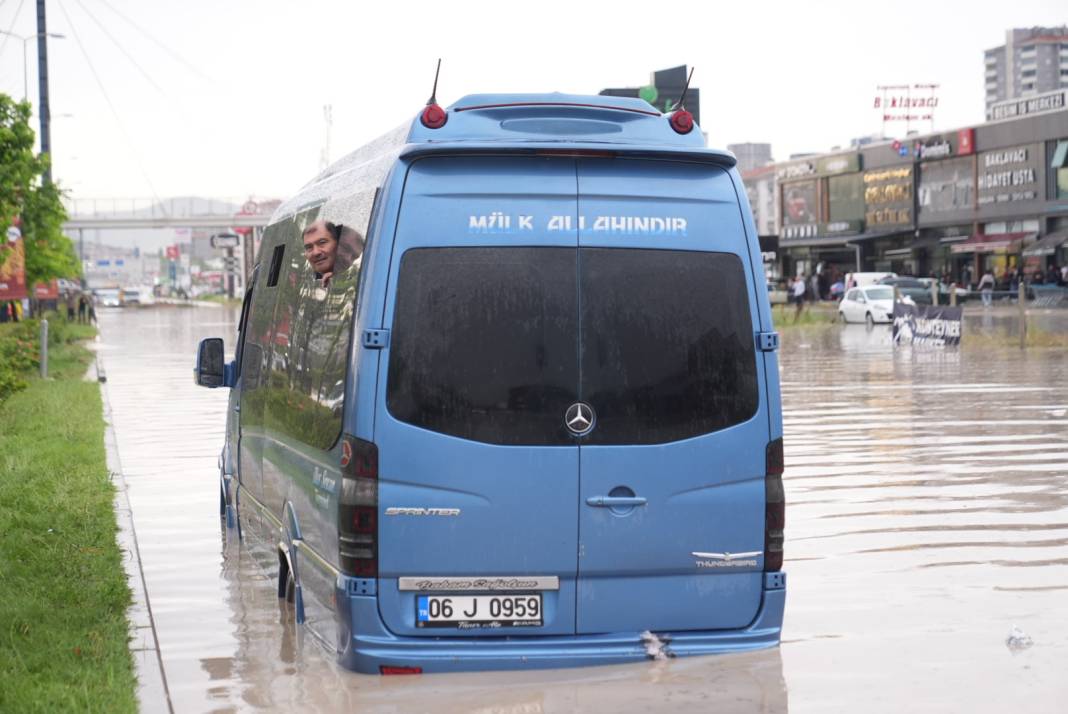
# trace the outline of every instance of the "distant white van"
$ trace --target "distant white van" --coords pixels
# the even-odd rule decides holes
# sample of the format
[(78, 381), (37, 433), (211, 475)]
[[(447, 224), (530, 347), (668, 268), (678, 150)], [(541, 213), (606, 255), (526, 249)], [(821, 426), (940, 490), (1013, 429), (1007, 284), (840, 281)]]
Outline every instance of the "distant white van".
[(856, 287), (862, 287), (875, 284), (884, 278), (892, 277), (894, 278), (898, 277), (896, 273), (892, 272), (856, 272), (852, 273), (847, 273), (845, 277), (845, 288), (848, 289)]

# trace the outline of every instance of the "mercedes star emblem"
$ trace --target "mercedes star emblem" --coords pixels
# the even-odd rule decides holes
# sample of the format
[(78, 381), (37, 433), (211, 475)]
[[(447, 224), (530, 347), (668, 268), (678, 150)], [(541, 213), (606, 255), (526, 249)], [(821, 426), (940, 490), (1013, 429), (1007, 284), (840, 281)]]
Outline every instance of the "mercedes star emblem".
[(565, 423), (568, 429), (574, 434), (578, 436), (582, 436), (587, 434), (593, 429), (595, 418), (593, 409), (587, 404), (581, 402), (577, 402), (569, 407), (565, 416)]

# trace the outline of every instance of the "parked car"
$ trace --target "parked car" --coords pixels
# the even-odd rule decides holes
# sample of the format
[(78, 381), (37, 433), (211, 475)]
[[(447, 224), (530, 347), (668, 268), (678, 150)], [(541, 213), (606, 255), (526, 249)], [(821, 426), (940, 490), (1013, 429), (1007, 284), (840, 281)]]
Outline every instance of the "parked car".
[[(877, 283), (898, 288), (899, 294), (909, 296), (916, 304), (925, 305), (933, 304), (931, 289), (934, 278), (921, 278), (909, 276), (885, 277)], [(950, 305), (950, 286), (940, 281), (938, 281), (939, 305)], [(966, 288), (956, 287), (957, 303), (962, 302), (969, 298), (971, 294)]]
[(121, 294), (122, 304), (128, 306), (139, 306), (152, 305), (156, 302), (152, 289), (147, 287), (129, 287), (122, 289)]
[(897, 277), (896, 273), (884, 271), (882, 272), (860, 272), (846, 273), (844, 283), (846, 289), (854, 287), (861, 287), (874, 284), (885, 278), (892, 278)]
[(879, 285), (886, 285), (897, 289), (900, 295), (909, 297), (917, 304), (932, 304), (932, 298), (929, 284), (920, 279), (909, 276), (902, 276), (898, 277), (885, 277), (876, 282)]
[(115, 288), (101, 288), (93, 291), (98, 305), (102, 307), (122, 307), (121, 293), (119, 289)]
[[(869, 327), (879, 323), (889, 323), (893, 321), (893, 307), (894, 295), (892, 286), (876, 284), (847, 290), (838, 308), (839, 321), (846, 323), (866, 322)], [(902, 296), (902, 302), (909, 304), (916, 304), (909, 296)]]

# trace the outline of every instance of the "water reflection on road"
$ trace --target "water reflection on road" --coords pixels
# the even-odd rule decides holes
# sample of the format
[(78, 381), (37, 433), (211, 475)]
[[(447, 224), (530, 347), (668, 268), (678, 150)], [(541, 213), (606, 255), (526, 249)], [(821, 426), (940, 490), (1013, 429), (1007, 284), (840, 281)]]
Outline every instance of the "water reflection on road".
[[(288, 619), (265, 568), (276, 566), (270, 557), (229, 540), (219, 526), (216, 459), (223, 439), (226, 391), (194, 388), (190, 369), (197, 339), (222, 335), (232, 350), (236, 315), (226, 308), (158, 309), (101, 312), (102, 354), (109, 377), (107, 387), (171, 696), (177, 712), (274, 710), (414, 712), (686, 711), (769, 712), (844, 711), (1058, 711), (1068, 696), (1068, 435), (1068, 360), (1062, 352), (1001, 349), (981, 351), (892, 350), (886, 330), (851, 326), (786, 334), (782, 351), (786, 449), (788, 605), (783, 647), (758, 653), (586, 669), (404, 677), (367, 677), (347, 672)], [(1004, 641), (1014, 625), (1032, 637), (1033, 647), (1011, 651)]]

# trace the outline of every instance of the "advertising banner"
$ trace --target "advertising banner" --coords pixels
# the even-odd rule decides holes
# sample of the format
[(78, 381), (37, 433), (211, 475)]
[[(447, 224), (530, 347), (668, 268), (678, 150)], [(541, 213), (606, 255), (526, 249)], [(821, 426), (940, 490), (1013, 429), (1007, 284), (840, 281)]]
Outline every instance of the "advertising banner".
[(864, 183), (862, 175), (856, 173), (840, 176), (834, 176), (828, 179), (829, 203), (829, 221), (833, 223), (842, 222), (860, 221), (865, 217)]
[(926, 216), (963, 211), (969, 211), (975, 207), (976, 196), (973, 165), (973, 157), (964, 157), (955, 159), (922, 164), (919, 169), (918, 196), (918, 209), (921, 220)]
[(893, 344), (936, 346), (959, 345), (961, 339), (962, 307), (923, 305), (919, 306), (896, 302), (894, 306), (894, 316), (892, 330)]
[(37, 283), (34, 287), (34, 297), (40, 300), (54, 300), (59, 298), (58, 280), (53, 280), (48, 283)]
[(0, 248), (0, 300), (11, 300), (27, 298), (27, 289), (25, 277), (25, 258), (23, 240), (20, 236), (11, 241), (12, 233)]
[(818, 183), (815, 179), (790, 183), (782, 186), (782, 237), (786, 239), (816, 236), (818, 228), (818, 216), (819, 212), (818, 195)]
[(864, 173), (865, 222), (867, 231), (911, 226), (913, 221), (913, 170), (911, 165), (907, 166), (868, 171)]
[(1042, 178), (1041, 161), (1044, 154), (1041, 143), (979, 153), (978, 182), (978, 204), (980, 208), (987, 207), (997, 204), (1017, 204), (1040, 200), (1042, 196), (1041, 185)]

